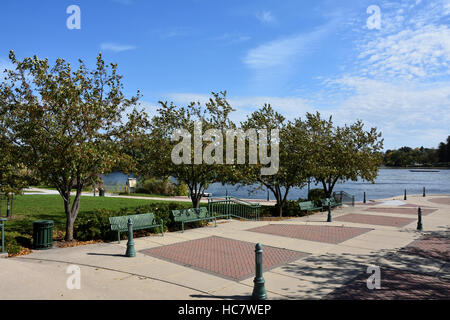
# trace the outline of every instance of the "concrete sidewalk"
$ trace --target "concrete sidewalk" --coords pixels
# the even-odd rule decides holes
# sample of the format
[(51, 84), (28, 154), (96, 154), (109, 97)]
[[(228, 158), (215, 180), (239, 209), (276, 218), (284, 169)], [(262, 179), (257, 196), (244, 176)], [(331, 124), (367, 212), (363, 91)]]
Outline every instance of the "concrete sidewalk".
[[(43, 251), (35, 251), (30, 255), (0, 260), (0, 299), (248, 299), (253, 289), (253, 275), (240, 280), (233, 280), (219, 274), (224, 260), (218, 261), (217, 272), (203, 269), (211, 266), (199, 263), (212, 258), (206, 254), (205, 244), (210, 242), (209, 236), (224, 248), (224, 259), (236, 259), (225, 252), (230, 239), (241, 245), (261, 243), (266, 250), (264, 257), (269, 264), (282, 253), (288, 253), (292, 251), (305, 253), (300, 259), (279, 264), (277, 260), (264, 274), (268, 299), (320, 299), (326, 297), (358, 277), (368, 279), (367, 266), (381, 266), (382, 287), (384, 267), (406, 270), (438, 279), (448, 279), (448, 261), (440, 257), (416, 257), (398, 251), (426, 234), (437, 233), (446, 234), (450, 225), (450, 205), (430, 202), (432, 198), (446, 199), (450, 197), (429, 195), (425, 198), (418, 196), (408, 196), (408, 201), (384, 202), (395, 198), (378, 201), (372, 206), (358, 204), (354, 207), (346, 207), (333, 210), (333, 222), (326, 223), (327, 212), (276, 222), (261, 222), (223, 221), (215, 228), (211, 226), (188, 230), (183, 233), (175, 232), (135, 239), (136, 258), (125, 258), (126, 241), (88, 245), (69, 248), (59, 248)], [(335, 220), (348, 214), (373, 215), (383, 217), (412, 218), (411, 222), (402, 227)], [(389, 208), (415, 208), (415, 206), (431, 207), (437, 210), (423, 217), (424, 232), (417, 232), (417, 215), (400, 212), (389, 213)], [(81, 289), (69, 290), (66, 285), (69, 275), (66, 271), (69, 265), (78, 265), (81, 271)], [(241, 257), (232, 263), (236, 268), (247, 267)], [(372, 207), (386, 208), (386, 212), (375, 212), (366, 210)], [(191, 252), (180, 257), (175, 254), (180, 251)], [(194, 259), (184, 261), (175, 259), (187, 259), (195, 253)], [(280, 225), (275, 228), (271, 227), (251, 229), (271, 225)], [(317, 231), (323, 232), (317, 240), (311, 240), (318, 236)], [(247, 254), (253, 262), (253, 251)], [(223, 275), (231, 270), (224, 267)]]

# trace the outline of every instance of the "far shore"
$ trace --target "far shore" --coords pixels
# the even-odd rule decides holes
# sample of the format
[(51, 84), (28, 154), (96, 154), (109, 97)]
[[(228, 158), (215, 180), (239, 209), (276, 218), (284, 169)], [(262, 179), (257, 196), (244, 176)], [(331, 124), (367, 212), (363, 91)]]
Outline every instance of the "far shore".
[(421, 169), (425, 170), (427, 169), (434, 170), (438, 169), (439, 170), (450, 170), (450, 167), (445, 167), (431, 166), (423, 166), (405, 167), (398, 167), (386, 166), (382, 166), (378, 168), (381, 169), (409, 169), (407, 170)]

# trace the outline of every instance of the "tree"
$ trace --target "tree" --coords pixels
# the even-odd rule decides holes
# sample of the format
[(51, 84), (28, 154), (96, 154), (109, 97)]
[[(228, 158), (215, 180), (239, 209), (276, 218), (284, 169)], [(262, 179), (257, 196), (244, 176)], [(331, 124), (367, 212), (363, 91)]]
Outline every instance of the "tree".
[[(310, 166), (308, 148), (308, 144), (305, 124), (299, 118), (292, 121), (286, 122), (284, 117), (273, 109), (270, 105), (266, 104), (261, 109), (254, 112), (241, 124), (242, 130), (261, 129), (266, 129), (268, 133), (267, 138), (268, 153), (273, 154), (272, 143), (278, 143), (279, 153), (279, 169), (274, 175), (262, 175), (260, 170), (264, 165), (260, 161), (257, 165), (249, 164), (236, 167), (239, 177), (238, 181), (246, 185), (252, 185), (256, 184), (271, 191), (277, 202), (278, 215), (282, 218), (283, 208), (286, 202), (289, 191), (296, 187), (300, 187), (304, 186), (307, 180)], [(275, 137), (271, 135), (274, 129), (279, 130), (279, 136)], [(247, 154), (250, 159), (250, 146), (247, 150)], [(260, 145), (258, 145), (258, 154), (261, 155), (260, 150)], [(264, 137), (259, 136), (259, 139), (264, 139)]]
[[(186, 107), (179, 107), (172, 103), (159, 101), (160, 107), (157, 115), (150, 120), (145, 113), (134, 113), (130, 119), (139, 125), (135, 126), (130, 151), (135, 157), (135, 166), (137, 173), (141, 176), (155, 176), (161, 178), (173, 177), (180, 183), (185, 183), (188, 187), (193, 206), (197, 208), (204, 192), (210, 183), (217, 182), (222, 182), (228, 169), (226, 164), (223, 164), (223, 143), (223, 134), (226, 129), (233, 128), (234, 124), (229, 119), (229, 114), (233, 110), (226, 99), (226, 92), (213, 93), (209, 101), (203, 105), (199, 102), (192, 102)], [(210, 153), (215, 160), (222, 160), (215, 162), (205, 161), (205, 154)], [(217, 130), (216, 134), (208, 135), (208, 130)], [(175, 158), (182, 161), (174, 161)], [(200, 140), (195, 141), (196, 137)]]
[(14, 193), (19, 194), (23, 191), (21, 190), (26, 187), (32, 179), (30, 172), (21, 161), (21, 157), (19, 155), (18, 148), (13, 143), (8, 135), (7, 118), (6, 119), (7, 113), (6, 102), (0, 94), (0, 163), (0, 193), (5, 194)]
[(447, 153), (446, 157), (446, 161), (449, 162), (450, 162), (450, 136), (448, 136), (446, 142), (447, 140), (446, 147)]
[(450, 136), (448, 136), (447, 139), (447, 143), (443, 142), (440, 143), (438, 149), (438, 154), (439, 162), (450, 162)]
[[(118, 151), (116, 142), (119, 138), (121, 115), (128, 107), (137, 103), (138, 96), (126, 99), (122, 92), (121, 76), (117, 74), (117, 64), (106, 66), (100, 53), (96, 60), (96, 68), (90, 71), (80, 59), (78, 69), (72, 70), (71, 64), (62, 59), (57, 59), (54, 66), (50, 67), (48, 59), (40, 59), (36, 56), (19, 61), (12, 50), (9, 57), (16, 70), (8, 70), (5, 81), (0, 85), (0, 94), (4, 103), (2, 107), (6, 114), (7, 135), (20, 152), (22, 160), (27, 167), (36, 171), (42, 182), (55, 186), (63, 200), (66, 217), (66, 232), (65, 239), (69, 241), (73, 240), (73, 226), (80, 207), (81, 194), (83, 187), (97, 179), (99, 174), (106, 173), (123, 157)], [(75, 188), (75, 195), (72, 199), (71, 192)]]
[(364, 130), (362, 121), (359, 120), (349, 126), (345, 125), (344, 127), (334, 126), (331, 117), (327, 120), (321, 119), (320, 112), (315, 114), (307, 113), (307, 124), (309, 139), (310, 152), (313, 157), (312, 163), (315, 163), (312, 168), (311, 175), (317, 182), (321, 183), (324, 191), (327, 197), (331, 196), (333, 189), (338, 181), (344, 182), (348, 180), (356, 181), (359, 177), (365, 180), (373, 182), (377, 175), (379, 166), (382, 162), (383, 156), (380, 151), (383, 145), (383, 139), (379, 140), (381, 133), (377, 132), (377, 128), (372, 128), (368, 131)]

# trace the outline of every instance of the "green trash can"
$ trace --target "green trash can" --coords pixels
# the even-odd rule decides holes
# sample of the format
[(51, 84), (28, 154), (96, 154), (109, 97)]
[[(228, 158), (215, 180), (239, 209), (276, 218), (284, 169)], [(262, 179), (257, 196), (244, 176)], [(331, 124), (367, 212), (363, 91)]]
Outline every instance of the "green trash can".
[(53, 220), (41, 220), (33, 222), (33, 248), (39, 250), (51, 249), (53, 245), (53, 228), (54, 224)]
[(104, 189), (100, 189), (99, 192), (99, 196), (101, 197), (105, 196), (105, 190)]

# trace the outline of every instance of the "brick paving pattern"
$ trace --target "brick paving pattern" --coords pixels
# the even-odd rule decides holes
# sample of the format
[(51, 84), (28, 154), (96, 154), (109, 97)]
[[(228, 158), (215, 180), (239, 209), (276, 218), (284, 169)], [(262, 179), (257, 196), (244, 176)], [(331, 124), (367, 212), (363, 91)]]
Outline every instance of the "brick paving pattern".
[(448, 300), (450, 297), (450, 282), (444, 281), (436, 277), (407, 271), (398, 269), (388, 268), (381, 267), (381, 289), (369, 290), (367, 287), (367, 280), (370, 275), (366, 273), (366, 270), (362, 270), (360, 275), (356, 277), (343, 286), (335, 290), (324, 298), (326, 299), (349, 300), (388, 300), (401, 299), (408, 300), (412, 299), (416, 300), (443, 299)]
[(257, 232), (305, 240), (337, 244), (360, 235), (369, 231), (374, 230), (369, 228), (355, 228), (351, 227), (329, 226), (303, 225), (273, 224), (270, 225), (249, 229), (247, 231)]
[(413, 242), (400, 250), (409, 254), (413, 254), (421, 256), (426, 258), (430, 258), (442, 260), (450, 262), (450, 239), (444, 236), (426, 236)]
[(374, 206), (379, 204), (381, 203), (373, 202), (366, 202), (365, 204), (363, 203), (355, 203), (355, 206)]
[[(404, 204), (399, 206), (400, 207), (412, 207), (417, 209), (419, 206), (414, 204)], [(435, 208), (430, 206), (424, 205), (422, 205), (419, 207), (424, 208), (431, 208), (435, 209)]]
[(446, 197), (442, 198), (436, 198), (428, 199), (429, 202), (431, 202), (439, 204), (450, 205), (450, 197)]
[(395, 217), (391, 217), (375, 215), (363, 214), (355, 214), (351, 213), (353, 214), (348, 214), (334, 218), (335, 221), (351, 222), (356, 223), (375, 225), (379, 225), (397, 227), (403, 227), (412, 222), (417, 220), (415, 219)]
[[(145, 254), (168, 261), (233, 280), (239, 281), (254, 276), (255, 272), (255, 243), (247, 242), (214, 236), (196, 240), (186, 241), (174, 244), (139, 251)], [(299, 259), (309, 255), (308, 253), (272, 247), (263, 245), (263, 270), (266, 271), (270, 269)]]
[[(418, 213), (418, 209), (416, 208), (405, 207), (403, 208), (385, 208), (380, 207), (376, 208), (369, 208), (364, 211), (377, 212), (387, 213), (402, 214), (406, 214), (417, 215)], [(427, 215), (436, 211), (438, 210), (436, 209), (428, 209), (422, 208), (422, 215)]]

